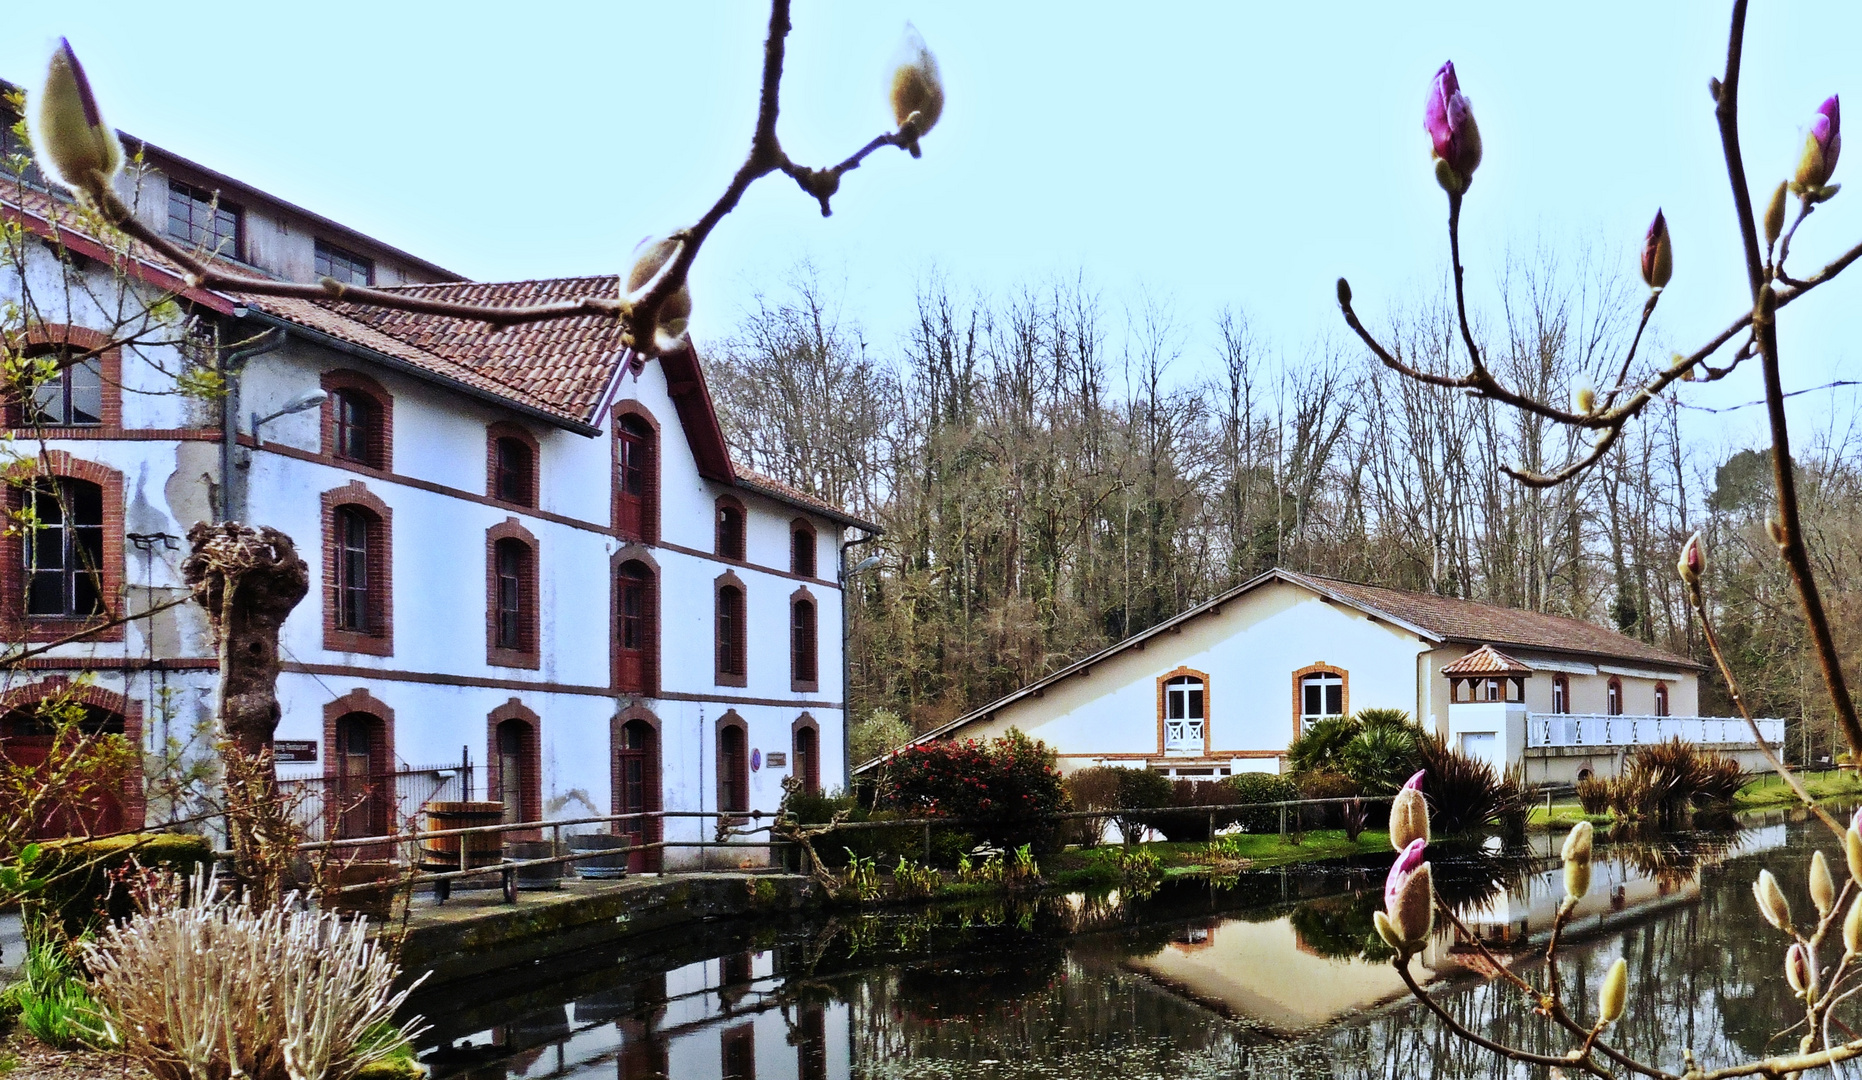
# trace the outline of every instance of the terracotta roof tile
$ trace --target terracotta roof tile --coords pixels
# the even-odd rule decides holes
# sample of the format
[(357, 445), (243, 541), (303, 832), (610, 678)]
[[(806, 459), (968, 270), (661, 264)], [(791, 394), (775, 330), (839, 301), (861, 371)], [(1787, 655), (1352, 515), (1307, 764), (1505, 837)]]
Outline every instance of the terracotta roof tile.
[(1444, 666), (1441, 670), (1442, 675), (1529, 675), (1534, 671), (1531, 667), (1501, 652), (1490, 645), (1483, 646)]
[(814, 511), (851, 525), (876, 533), (883, 531), (879, 526), (854, 517), (834, 505), (750, 468), (737, 461), (732, 462), (739, 486), (768, 495), (801, 508)]
[(1312, 587), (1378, 611), (1451, 641), (1543, 650), (1650, 663), (1668, 667), (1700, 668), (1697, 662), (1586, 621), (1556, 615), (1506, 608), (1462, 599), (1361, 584), (1344, 580), (1286, 571), (1288, 577), (1306, 580)]

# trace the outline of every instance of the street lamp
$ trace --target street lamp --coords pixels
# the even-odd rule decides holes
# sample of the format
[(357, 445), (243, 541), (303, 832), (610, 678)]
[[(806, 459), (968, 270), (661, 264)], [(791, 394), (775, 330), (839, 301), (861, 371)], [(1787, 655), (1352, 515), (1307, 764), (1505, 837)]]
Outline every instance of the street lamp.
[(328, 398), (328, 393), (320, 388), (300, 393), (275, 412), (262, 416), (255, 412), (251, 414), (251, 430), (255, 443), (260, 442), (259, 433), (261, 426), (283, 416), (297, 413), (320, 407)]
[[(841, 548), (842, 568), (840, 579), (842, 610), (842, 660), (843, 676), (841, 685), (842, 713), (843, 790), (851, 793), (851, 722), (850, 663), (850, 621), (849, 588), (852, 578), (879, 565), (883, 558), (879, 555), (871, 555), (849, 569), (844, 563), (847, 544)], [(852, 543), (864, 543), (877, 538), (875, 534)]]

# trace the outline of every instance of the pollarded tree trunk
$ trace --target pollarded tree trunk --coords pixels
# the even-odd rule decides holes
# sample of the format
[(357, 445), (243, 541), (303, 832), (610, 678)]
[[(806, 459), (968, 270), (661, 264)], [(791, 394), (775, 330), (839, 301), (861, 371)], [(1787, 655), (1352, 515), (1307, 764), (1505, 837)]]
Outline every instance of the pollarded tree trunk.
[(270, 527), (255, 528), (237, 523), (196, 523), (187, 534), (192, 550), (182, 566), (184, 579), (207, 612), (219, 645), (220, 700), (219, 721), (221, 735), (249, 757), (270, 752), (281, 711), (275, 689), (280, 668), (279, 633), (284, 620), (308, 592), (310, 574), (290, 537)]

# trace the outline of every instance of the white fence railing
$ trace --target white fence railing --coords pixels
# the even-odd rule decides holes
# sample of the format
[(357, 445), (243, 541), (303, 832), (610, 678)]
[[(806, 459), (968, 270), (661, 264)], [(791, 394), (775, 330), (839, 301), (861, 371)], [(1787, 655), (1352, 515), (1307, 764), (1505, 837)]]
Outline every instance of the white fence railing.
[[(1529, 713), (1527, 719), (1526, 744), (1528, 748), (1583, 746), (1624, 746), (1657, 744), (1676, 738), (1695, 744), (1757, 745), (1750, 728), (1743, 719), (1718, 717), (1664, 717), (1640, 715), (1572, 714)], [(1767, 743), (1776, 746), (1784, 740), (1785, 723), (1784, 719), (1766, 718), (1756, 722)]]

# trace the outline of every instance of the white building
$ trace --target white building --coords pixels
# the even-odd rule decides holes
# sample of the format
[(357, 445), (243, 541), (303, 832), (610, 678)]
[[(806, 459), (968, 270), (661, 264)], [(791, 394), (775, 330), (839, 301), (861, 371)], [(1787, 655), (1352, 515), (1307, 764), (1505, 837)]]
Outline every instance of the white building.
[[(992, 738), (1014, 727), (1056, 748), (1062, 772), (1098, 765), (1147, 768), (1182, 778), (1213, 779), (1244, 771), (1280, 771), (1288, 744), (1314, 721), (1373, 708), (1402, 709), (1465, 751), (1501, 766), (1523, 765), (1530, 782), (1569, 782), (1584, 775), (1616, 772), (1629, 748), (1678, 736), (1759, 761), (1756, 745), (1740, 721), (1698, 718), (1698, 663), (1581, 620), (1275, 570), (942, 726), (919, 739)], [(1768, 741), (1782, 740), (1782, 721), (1765, 720)]]
[[(48, 641), (183, 594), (178, 568), (192, 523), (225, 518), (276, 527), (292, 537), (310, 567), (311, 591), (283, 628), (279, 775), (309, 781), (328, 807), (323, 824), (348, 835), (381, 835), (430, 796), (504, 799), (513, 821), (650, 810), (774, 810), (786, 776), (838, 785), (843, 774), (841, 549), (844, 539), (875, 528), (731, 461), (695, 352), (644, 362), (619, 348), (615, 325), (592, 317), (493, 331), (481, 323), (377, 311), (331, 302), (224, 295), (192, 289), (147, 253), (127, 269), (142, 296), (172, 290), (210, 336), (177, 342), (174, 320), (110, 338), (117, 283), (65, 203), (30, 182), (0, 189), (0, 211), (64, 245), (25, 244), (26, 270), (0, 273), (0, 297), (27, 308), (27, 342), (46, 354), (84, 357), (9, 411), (13, 451), (64, 496), (67, 517), (0, 551), (0, 614), (17, 640)], [(322, 275), (492, 304), (617, 294), (615, 277), (485, 284), (471, 282), (149, 146), (153, 169), (123, 191), (149, 223), (260, 272), (303, 280)], [(187, 604), (48, 651), (16, 668), (5, 694), (15, 709), (85, 673), (82, 701), (153, 750), (183, 737), (214, 711), (216, 652), (199, 609)], [(174, 394), (176, 372), (217, 370), (231, 389), (224, 405)], [(710, 823), (685, 818), (666, 828), (665, 840), (709, 838)], [(273, 415), (317, 390), (328, 395), (312, 409)], [(136, 792), (125, 792), (128, 824), (144, 812)], [(30, 498), (28, 486), (9, 489), (16, 508)]]

